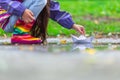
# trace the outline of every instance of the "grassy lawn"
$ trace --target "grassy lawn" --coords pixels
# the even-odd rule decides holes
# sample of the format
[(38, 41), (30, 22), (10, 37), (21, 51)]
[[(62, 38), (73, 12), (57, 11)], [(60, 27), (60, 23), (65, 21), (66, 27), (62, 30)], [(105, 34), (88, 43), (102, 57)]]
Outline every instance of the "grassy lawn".
[[(75, 23), (80, 24), (85, 26), (86, 32), (87, 34), (91, 34), (95, 32), (100, 32), (105, 33), (116, 32), (114, 33), (120, 32), (120, 4), (119, 6), (120, 0), (57, 0), (59, 1), (61, 6), (61, 10), (64, 10), (70, 13), (72, 16)], [(55, 22), (51, 20), (50, 20), (48, 28), (48, 35), (51, 36), (57, 36), (59, 34), (70, 36), (68, 35), (73, 34), (79, 34), (77, 33), (73, 30), (69, 30), (62, 27), (58, 24)], [(4, 33), (1, 29), (0, 31), (0, 35), (3, 35)]]
[[(120, 0), (57, 0), (59, 1), (61, 6), (61, 10), (65, 10), (70, 13), (71, 13), (72, 16), (74, 21), (76, 22), (74, 23), (80, 24), (85, 26), (86, 32), (88, 34), (90, 34), (96, 32), (108, 33), (113, 32), (120, 32), (120, 4), (119, 6)], [(63, 28), (54, 22), (52, 21), (50, 21), (48, 30), (48, 34), (53, 36), (59, 34), (63, 34), (68, 35), (73, 34), (77, 34), (76, 32), (72, 30), (68, 30)]]

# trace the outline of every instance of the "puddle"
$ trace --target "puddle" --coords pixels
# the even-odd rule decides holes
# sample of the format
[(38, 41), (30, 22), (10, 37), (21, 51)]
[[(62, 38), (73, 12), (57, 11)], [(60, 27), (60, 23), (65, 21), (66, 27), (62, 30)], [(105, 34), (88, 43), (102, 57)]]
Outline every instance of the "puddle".
[(104, 45), (82, 44), (64, 44), (66, 45), (58, 44), (48, 44), (47, 46), (33, 45), (0, 45), (0, 80), (119, 80), (120, 78), (119, 76), (120, 72), (119, 67), (120, 69), (120, 47), (119, 45), (111, 44)]
[(74, 53), (81, 53), (85, 51), (93, 51), (91, 50), (101, 52), (105, 50), (107, 51), (111, 50), (115, 51), (116, 50), (120, 50), (120, 45), (118, 44), (49, 44), (45, 46), (41, 45), (0, 45), (0, 52), (4, 51), (7, 52), (11, 51), (12, 52), (16, 52), (18, 53), (22, 51), (24, 53), (29, 52), (34, 53), (38, 53), (45, 54), (43, 53), (53, 54), (57, 54), (55, 53), (60, 54), (64, 53), (63, 54), (65, 53), (67, 54)]

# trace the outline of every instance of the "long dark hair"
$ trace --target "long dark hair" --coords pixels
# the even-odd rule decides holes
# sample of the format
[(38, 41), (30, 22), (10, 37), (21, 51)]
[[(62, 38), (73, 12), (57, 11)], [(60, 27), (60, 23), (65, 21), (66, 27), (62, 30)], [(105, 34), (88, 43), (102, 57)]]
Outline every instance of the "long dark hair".
[(43, 43), (46, 39), (47, 27), (50, 13), (49, 7), (50, 9), (50, 0), (47, 0), (47, 4), (46, 5), (42, 11), (37, 18), (31, 30), (31, 35), (35, 37), (40, 37), (43, 41)]

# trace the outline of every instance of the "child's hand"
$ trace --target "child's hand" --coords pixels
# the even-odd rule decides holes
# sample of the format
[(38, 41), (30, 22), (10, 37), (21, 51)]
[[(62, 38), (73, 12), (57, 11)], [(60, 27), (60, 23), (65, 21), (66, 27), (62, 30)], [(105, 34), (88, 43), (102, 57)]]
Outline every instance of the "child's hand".
[(0, 28), (2, 26), (1, 22), (0, 24)]
[(80, 34), (85, 35), (85, 31), (84, 26), (76, 24), (75, 24), (71, 27), (74, 29), (80, 33)]
[(26, 23), (34, 22), (32, 21), (35, 20), (34, 15), (31, 10), (27, 9), (26, 9), (23, 14), (22, 16), (22, 20)]

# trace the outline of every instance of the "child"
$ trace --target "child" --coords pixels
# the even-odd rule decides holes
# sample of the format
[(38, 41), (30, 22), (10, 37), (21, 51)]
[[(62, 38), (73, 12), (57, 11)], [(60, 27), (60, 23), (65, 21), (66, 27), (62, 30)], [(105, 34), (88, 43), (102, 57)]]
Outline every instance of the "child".
[[(12, 34), (14, 34), (11, 40), (12, 43), (25, 43), (30, 44), (28, 43), (32, 44), (35, 43), (39, 43), (42, 41), (38, 38), (32, 37), (29, 33), (32, 27), (35, 22), (35, 20), (38, 16), (39, 14), (45, 6), (47, 1), (45, 0), (23, 0), (23, 2), (19, 0), (0, 0), (1, 9), (0, 10), (0, 15), (1, 13), (0, 18), (3, 20), (0, 20), (1, 24), (1, 27), (7, 32), (15, 32)], [(16, 23), (16, 27), (14, 29), (13, 27), (15, 24)], [(21, 15), (23, 20), (20, 20), (20, 19)], [(2, 8), (6, 9), (8, 11), (3, 10)], [(29, 17), (26, 17), (27, 16)], [(16, 22), (17, 21), (17, 24)]]
[[(84, 35), (85, 34), (84, 27), (80, 25), (78, 25), (74, 23), (70, 14), (62, 11), (60, 11), (60, 7), (58, 2), (50, 1), (50, 14), (50, 18), (54, 20), (55, 21), (56, 21), (61, 25), (66, 28), (71, 29), (72, 28), (79, 32), (80, 33)], [(47, 39), (46, 38), (45, 34), (46, 36), (46, 29), (47, 27), (43, 27), (39, 30), (39, 28), (37, 29), (38, 28), (34, 29), (36, 28), (34, 27), (32, 27), (31, 31), (33, 36), (39, 37), (38, 36), (41, 34), (43, 36), (43, 40)], [(47, 17), (44, 17), (44, 18), (41, 16), (39, 17), (37, 18), (41, 18), (41, 20), (42, 21), (43, 21), (43, 24), (45, 26), (45, 22), (46, 24), (47, 22), (46, 23), (45, 20), (42, 20), (43, 19), (46, 18), (46, 21), (47, 21)], [(40, 15), (42, 15), (46, 11), (46, 13), (48, 13), (49, 11), (47, 11), (49, 9), (45, 10), (42, 11), (44, 12), (41, 14)], [(35, 21), (38, 22), (39, 20)], [(39, 22), (38, 24), (40, 24)], [(35, 26), (35, 23), (34, 25)], [(39, 33), (36, 33), (37, 32)]]

